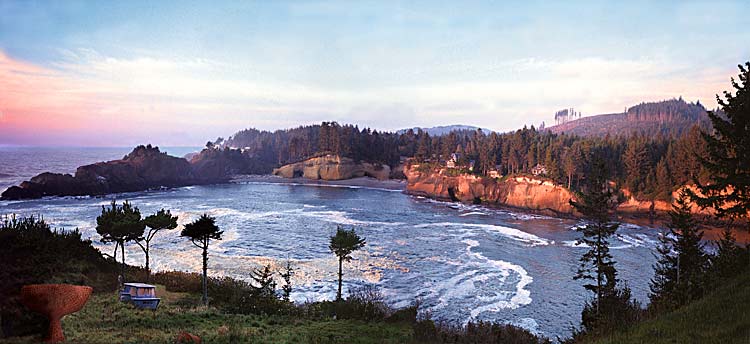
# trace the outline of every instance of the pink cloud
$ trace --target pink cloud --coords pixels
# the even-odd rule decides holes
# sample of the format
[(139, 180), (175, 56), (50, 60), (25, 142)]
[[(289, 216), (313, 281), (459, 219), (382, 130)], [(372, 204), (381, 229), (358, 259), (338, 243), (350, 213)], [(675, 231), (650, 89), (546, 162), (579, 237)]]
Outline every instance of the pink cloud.
[(55, 144), (65, 144), (65, 142), (54, 142), (67, 134), (81, 134), (92, 129), (102, 129), (91, 115), (101, 110), (101, 104), (98, 104), (95, 86), (82, 80), (72, 78), (56, 70), (42, 67), (15, 59), (0, 51), (0, 113), (0, 143), (36, 142)]

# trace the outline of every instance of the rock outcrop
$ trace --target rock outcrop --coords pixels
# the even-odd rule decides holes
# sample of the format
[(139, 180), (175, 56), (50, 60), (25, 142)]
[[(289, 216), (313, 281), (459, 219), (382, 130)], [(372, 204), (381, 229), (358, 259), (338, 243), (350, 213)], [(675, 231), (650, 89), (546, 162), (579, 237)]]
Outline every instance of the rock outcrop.
[(192, 165), (186, 159), (170, 156), (160, 151), (157, 147), (147, 146), (137, 147), (122, 159), (82, 166), (77, 169), (74, 175), (54, 173), (42, 173), (19, 185), (8, 188), (2, 195), (0, 199), (5, 200), (13, 200), (35, 198), (47, 196), (66, 196), (99, 195), (113, 193), (138, 191), (162, 187), (172, 187), (217, 182), (228, 180), (228, 176), (211, 175), (205, 176), (195, 173)]
[(418, 195), (437, 199), (476, 203), (483, 203), (507, 206), (559, 214), (573, 214), (573, 209), (568, 201), (573, 198), (573, 194), (565, 188), (548, 181), (526, 177), (510, 177), (502, 179), (485, 178), (467, 174), (451, 175), (449, 170), (443, 169), (420, 168), (420, 165), (406, 165), (403, 170), (408, 182), (406, 190), (409, 194)]
[(366, 162), (356, 162), (352, 159), (335, 155), (325, 155), (286, 165), (273, 170), (273, 174), (287, 178), (296, 178), (301, 177), (314, 180), (341, 180), (367, 176), (381, 180), (389, 179), (392, 171), (388, 165), (368, 163)]
[(349, 158), (332, 155), (321, 156), (285, 166), (274, 170), (272, 165), (253, 155), (237, 149), (226, 149), (207, 148), (196, 154), (192, 155), (190, 161), (163, 153), (158, 148), (150, 145), (137, 147), (122, 159), (82, 166), (77, 169), (74, 175), (44, 172), (17, 186), (10, 187), (1, 194), (0, 200), (14, 200), (38, 198), (48, 196), (79, 196), (141, 191), (156, 188), (228, 182), (234, 176), (244, 174), (265, 174), (272, 173), (289, 178), (298, 177), (326, 180), (340, 180), (366, 176), (384, 180), (389, 179), (392, 171), (388, 165), (360, 162), (356, 162)]

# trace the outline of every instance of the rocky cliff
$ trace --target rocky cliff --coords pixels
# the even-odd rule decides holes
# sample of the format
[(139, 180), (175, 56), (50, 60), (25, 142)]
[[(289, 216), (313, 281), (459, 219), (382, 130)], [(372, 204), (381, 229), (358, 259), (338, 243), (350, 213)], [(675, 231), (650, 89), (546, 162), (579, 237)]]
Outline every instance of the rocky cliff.
[(294, 178), (301, 177), (314, 180), (341, 180), (367, 176), (381, 180), (389, 179), (391, 175), (391, 168), (387, 165), (362, 162), (356, 162), (352, 159), (335, 155), (325, 155), (286, 165), (273, 170), (273, 174), (287, 178)]
[(196, 173), (194, 167), (186, 159), (170, 156), (160, 151), (157, 147), (147, 146), (137, 147), (122, 159), (82, 166), (77, 169), (74, 175), (45, 172), (17, 186), (10, 187), (0, 195), (1, 200), (13, 200), (35, 198), (47, 196), (65, 196), (98, 195), (113, 193), (138, 191), (161, 187), (174, 187), (197, 184), (218, 182), (228, 180), (228, 176), (219, 174), (207, 175)]
[[(553, 213), (575, 215), (569, 200), (574, 198), (574, 194), (566, 188), (551, 181), (522, 176), (508, 177), (501, 179), (486, 178), (467, 174), (454, 175), (451, 170), (430, 168), (414, 164), (405, 166), (403, 170), (408, 182), (406, 189), (406, 193), (447, 201), (458, 201), (468, 203), (480, 203), (500, 205)], [(663, 200), (639, 200), (632, 196), (628, 190), (621, 190), (624, 198), (616, 211), (622, 215), (663, 215), (672, 209), (671, 203)], [(713, 215), (714, 211), (707, 209), (702, 209), (693, 202), (689, 202), (690, 208), (693, 213), (704, 217)], [(678, 199), (683, 189), (689, 189), (695, 193), (700, 194), (695, 186), (688, 185), (673, 192), (672, 199)]]
[(573, 210), (568, 201), (573, 197), (572, 193), (565, 188), (548, 181), (526, 177), (510, 177), (502, 179), (485, 178), (467, 174), (451, 175), (450, 170), (442, 169), (420, 168), (420, 165), (406, 165), (403, 170), (408, 182), (406, 191), (411, 194), (444, 200), (493, 204), (560, 214), (572, 214)]

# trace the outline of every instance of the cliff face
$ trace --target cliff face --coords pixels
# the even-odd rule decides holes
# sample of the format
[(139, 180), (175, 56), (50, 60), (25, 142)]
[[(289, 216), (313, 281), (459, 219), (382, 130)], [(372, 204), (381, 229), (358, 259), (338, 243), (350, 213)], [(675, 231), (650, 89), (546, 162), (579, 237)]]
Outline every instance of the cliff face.
[(37, 198), (47, 196), (65, 196), (98, 195), (112, 193), (137, 191), (160, 187), (172, 187), (218, 181), (217, 177), (206, 178), (196, 175), (190, 163), (186, 159), (170, 156), (149, 145), (137, 147), (122, 159), (82, 166), (77, 169), (74, 175), (53, 173), (43, 173), (5, 191), (0, 198), (4, 200), (11, 200)]
[(391, 170), (389, 166), (362, 162), (358, 163), (349, 158), (332, 155), (327, 155), (319, 157), (313, 158), (293, 164), (289, 164), (273, 170), (273, 174), (287, 178), (294, 178), (301, 177), (314, 180), (341, 180), (367, 176), (383, 180), (389, 179), (391, 174)]
[[(618, 206), (618, 211), (628, 213), (645, 213), (649, 212), (653, 205), (653, 211), (665, 213), (672, 210), (672, 205), (669, 201), (659, 200), (652, 201), (644, 200), (637, 200), (628, 190), (624, 189), (622, 191), (626, 200)], [(693, 201), (686, 202), (689, 206), (692, 213), (702, 215), (714, 215), (715, 211), (710, 208), (702, 209)], [(702, 195), (702, 194), (695, 185), (686, 185), (677, 190), (672, 193), (672, 199), (678, 199), (683, 191), (683, 190), (688, 189), (698, 195)]]
[(483, 178), (471, 175), (462, 175), (452, 176), (447, 174), (447, 170), (434, 170), (420, 171), (419, 165), (404, 166), (404, 173), (407, 178), (407, 193), (439, 199), (467, 202), (495, 204), (555, 213), (572, 214), (573, 210), (568, 201), (574, 196), (567, 189), (547, 181), (525, 177), (508, 178), (501, 181), (488, 178)]

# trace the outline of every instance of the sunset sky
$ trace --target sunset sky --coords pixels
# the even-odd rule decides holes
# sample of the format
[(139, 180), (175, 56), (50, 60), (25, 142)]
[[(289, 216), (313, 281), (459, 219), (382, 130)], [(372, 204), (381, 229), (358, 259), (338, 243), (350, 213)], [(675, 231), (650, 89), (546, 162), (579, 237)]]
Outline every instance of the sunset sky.
[(587, 1), (558, 3), (543, 2), (335, 1), (183, 2), (179, 1), (0, 1), (0, 145), (130, 146), (148, 142), (164, 146), (200, 145), (219, 136), (225, 137), (242, 128), (277, 129), (332, 120), (387, 130), (416, 126), (467, 124), (505, 131), (552, 121), (555, 110), (573, 107), (587, 115), (622, 111), (626, 106), (680, 96), (715, 107), (715, 94), (730, 88), (729, 78), (737, 74), (737, 64), (750, 60), (750, 1), (688, 2)]

